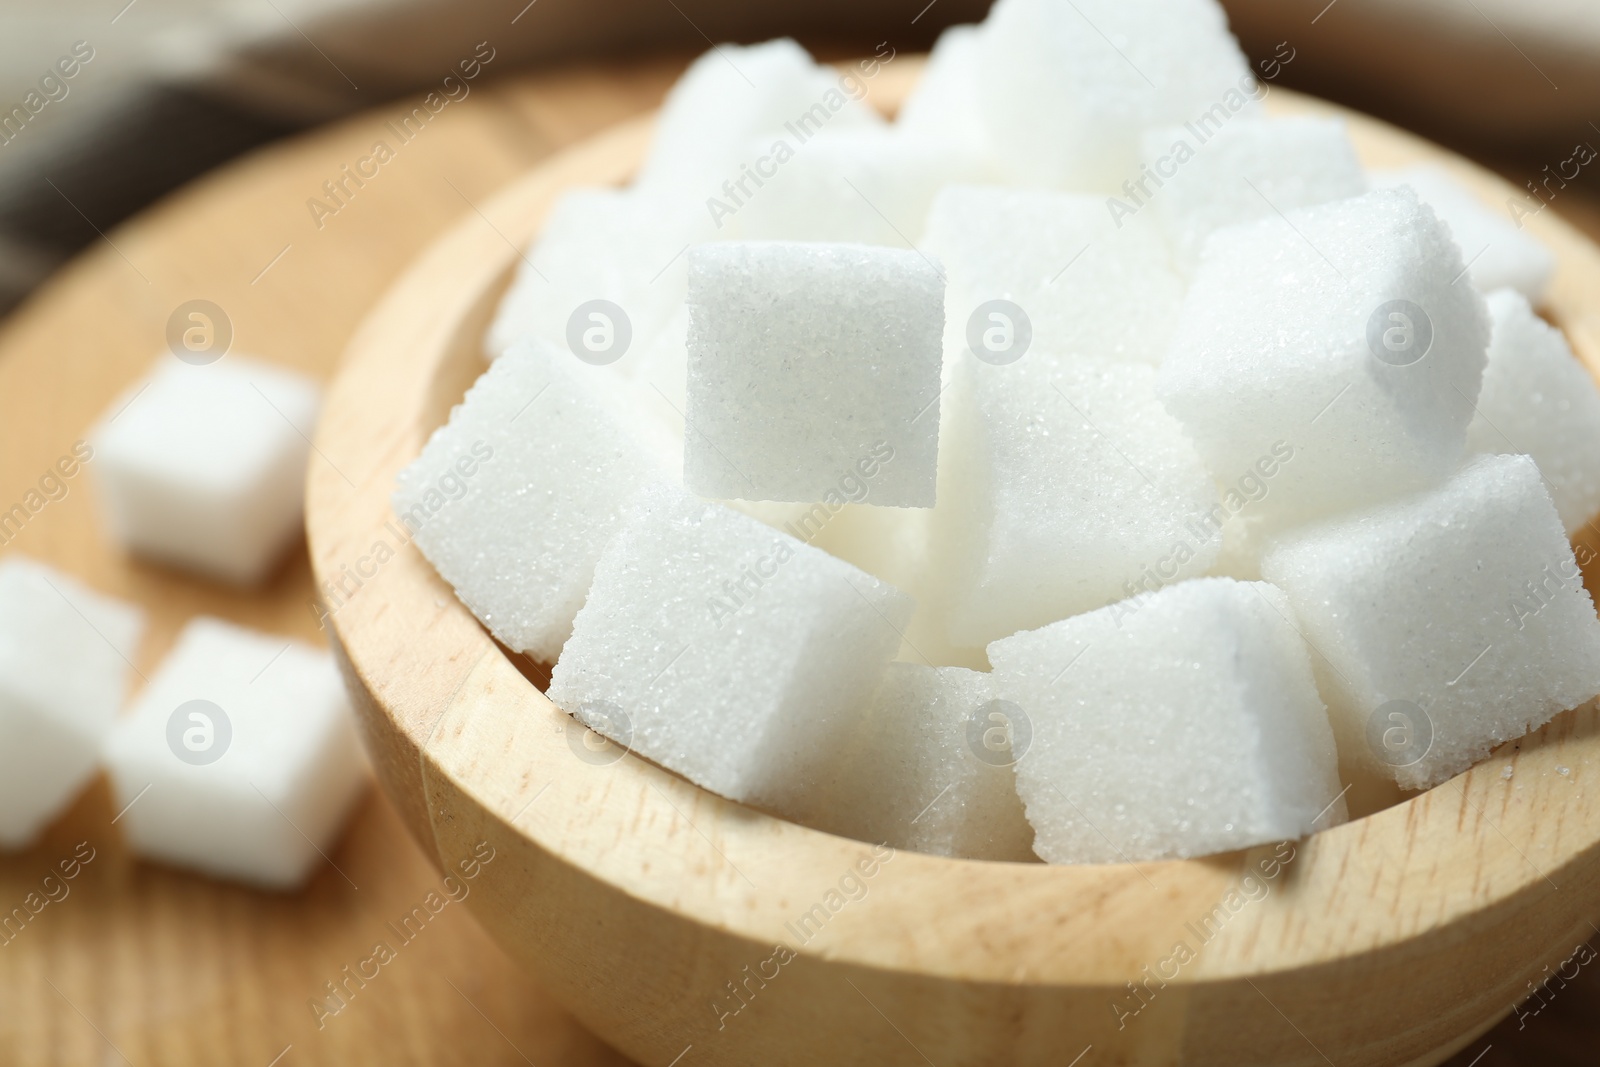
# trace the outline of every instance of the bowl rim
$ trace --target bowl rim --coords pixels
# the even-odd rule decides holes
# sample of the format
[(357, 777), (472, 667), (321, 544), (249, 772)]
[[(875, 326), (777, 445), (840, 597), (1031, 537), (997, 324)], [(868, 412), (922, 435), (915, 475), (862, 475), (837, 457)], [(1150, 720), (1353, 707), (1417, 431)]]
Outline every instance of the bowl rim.
[[(567, 150), (476, 208), (423, 256), (357, 331), (327, 398), (315, 445), (331, 462), (310, 466), (306, 504), (309, 544), (326, 627), (348, 676), (380, 777), (418, 837), (447, 868), (441, 781), (479, 806), (483, 815), (567, 866), (638, 902), (758, 945), (786, 944), (799, 954), (875, 969), (1007, 985), (1119, 987), (1158, 961), (1254, 874), (1269, 892), (1240, 911), (1202, 960), (1170, 981), (1189, 986), (1275, 972), (1310, 971), (1381, 950), (1399, 959), (1544, 903), (1550, 930), (1579, 928), (1596, 909), (1592, 893), (1560, 891), (1559, 885), (1600, 873), (1600, 807), (1562, 802), (1577, 783), (1555, 768), (1583, 766), (1600, 744), (1594, 707), (1581, 707), (1439, 787), (1383, 811), (1296, 842), (1271, 878), (1262, 878), (1283, 844), (1201, 859), (1098, 866), (1059, 866), (962, 860), (893, 851), (865, 876), (873, 847), (805, 828), (721, 799), (630, 753), (604, 766), (575, 756), (585, 732), (548, 701), (412, 548), (387, 507), (394, 473), (412, 458), (484, 364), (468, 360), (511, 273), (555, 196), (575, 184), (618, 184), (630, 176), (647, 146), (652, 119), (645, 116)], [(1600, 365), (1600, 250), (1553, 213), (1540, 212), (1526, 226), (1556, 253), (1558, 267), (1543, 305), (1593, 375)], [(1487, 171), (1378, 120), (1275, 88), (1267, 99), (1270, 115), (1329, 115), (1346, 121), (1367, 167), (1438, 163), (1488, 199), (1516, 196), (1515, 188)], [(920, 69), (906, 56), (871, 84), (872, 102), (892, 112)], [(829, 915), (815, 938), (794, 938), (794, 920), (821, 902)], [(869, 886), (859, 900), (839, 888), (852, 871)], [(896, 877), (872, 880), (892, 861)]]

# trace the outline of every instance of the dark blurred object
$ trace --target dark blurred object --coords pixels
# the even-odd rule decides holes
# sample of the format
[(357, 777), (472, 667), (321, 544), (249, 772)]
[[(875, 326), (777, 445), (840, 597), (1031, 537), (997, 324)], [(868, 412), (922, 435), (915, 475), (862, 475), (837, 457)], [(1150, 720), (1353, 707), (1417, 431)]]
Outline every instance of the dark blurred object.
[(1600, 2), (1582, 0), (1223, 0), (1242, 45), (1253, 56), (1270, 55), (1276, 42), (1288, 41), (1298, 55), (1284, 71), (1284, 84), (1332, 99), (1464, 149), (1554, 161), (1568, 157), (1579, 140), (1600, 145)]

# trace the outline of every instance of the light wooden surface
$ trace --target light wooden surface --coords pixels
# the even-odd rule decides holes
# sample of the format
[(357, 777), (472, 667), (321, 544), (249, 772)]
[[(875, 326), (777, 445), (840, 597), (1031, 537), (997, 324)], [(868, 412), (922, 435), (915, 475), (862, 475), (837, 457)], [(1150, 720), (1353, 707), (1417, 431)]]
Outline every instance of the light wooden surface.
[[(965, 862), (908, 854), (873, 863), (869, 847), (800, 828), (721, 800), (630, 754), (602, 767), (574, 755), (579, 732), (495, 645), (415, 551), (406, 547), (334, 617), (387, 784), (420, 837), (447, 859), (486, 838), (507, 857), (469, 905), (512, 955), (525, 962), (580, 1019), (643, 1063), (1036, 1064), (1220, 1065), (1337, 1063), (1340, 1067), (1437, 1064), (1494, 1025), (1542, 968), (1567, 958), (1600, 918), (1600, 813), (1585, 797), (1600, 773), (1600, 714), (1586, 706), (1455, 780), (1399, 806), (1304, 841), (1261, 899), (1233, 908), (1202, 945), (1195, 928), (1275, 852), (1271, 848), (1189, 862), (1069, 868)], [(520, 180), (433, 246), (364, 323), (333, 389), (318, 444), (340, 471), (314, 466), (308, 489), (312, 554), (317, 572), (330, 576), (386, 538), (391, 481), (481, 369), (481, 330), (522, 242), (566, 185), (619, 181), (639, 161), (649, 130), (636, 122), (586, 143)], [(1546, 308), (1592, 368), (1600, 369), (1600, 250), (1548, 212), (1529, 224), (1561, 262)], [(1370, 165), (1441, 160), (1492, 199), (1506, 195), (1497, 179), (1397, 130), (1348, 115), (1359, 150)], [(862, 862), (873, 867), (861, 899), (829, 906), (819, 933), (803, 940), (794, 925)], [(1126, 984), (1179, 955), (1192, 955), (1134, 1018), (1120, 1017), (1113, 1005), (1140, 1006)], [(916, 72), (907, 62), (872, 83), (889, 104)], [(1271, 97), (1280, 113), (1332, 110), (1281, 92)], [(745, 982), (749, 1002), (737, 1015), (734, 984)], [(775, 944), (794, 952), (772, 976)]]
[[(134, 861), (120, 847), (108, 790), (97, 783), (36, 849), (0, 857), (0, 910), (10, 912), (79, 841), (97, 852), (62, 903), (50, 905), (0, 952), (0, 1065), (242, 1065), (264, 1067), (289, 1046), (280, 1067), (308, 1064), (552, 1064), (597, 1067), (622, 1061), (563, 1014), (488, 938), (461, 906), (453, 904), (320, 1031), (308, 1003), (428, 893), (441, 879), (378, 790), (369, 795), (332, 858), (359, 889), (325, 868), (303, 894), (275, 897)], [(484, 89), (443, 114), (319, 231), (304, 204), (328, 178), (369, 150), (395, 106), (261, 152), (200, 181), (98, 243), (4, 324), (0, 340), (0, 511), (22, 498), (123, 388), (158, 358), (167, 316), (180, 302), (200, 296), (224, 306), (236, 330), (235, 347), (327, 379), (357, 323), (429, 240), (553, 150), (653, 105), (682, 62), (656, 62), (525, 79)], [(264, 590), (246, 597), (119, 558), (101, 539), (85, 475), (0, 552), (23, 552), (71, 571), (101, 590), (142, 602), (154, 618), (138, 667), (148, 673), (188, 616), (201, 611), (320, 642), (304, 550)]]

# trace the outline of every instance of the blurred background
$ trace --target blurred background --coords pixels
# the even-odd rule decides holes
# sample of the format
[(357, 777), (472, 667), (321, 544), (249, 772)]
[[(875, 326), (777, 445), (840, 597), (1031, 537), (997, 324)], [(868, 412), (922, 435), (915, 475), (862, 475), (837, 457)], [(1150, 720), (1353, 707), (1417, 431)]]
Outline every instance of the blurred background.
[[(33, 441), (8, 411), (70, 436), (82, 422), (72, 400), (15, 391), (41, 388), (58, 345), (77, 346), (80, 384), (95, 366), (96, 346), (128, 348), (130, 367), (156, 349), (167, 314), (180, 298), (217, 295), (250, 346), (325, 377), (362, 314), (418, 250), (517, 173), (560, 146), (651, 104), (685, 61), (713, 41), (795, 36), (825, 58), (868, 51), (884, 40), (902, 53), (924, 50), (945, 26), (982, 18), (986, 0), (780, 0), (759, 4), (689, 0), (0, 0), (0, 470)], [(436, 877), (381, 796), (370, 797), (335, 859), (370, 892), (350, 895), (335, 876), (321, 877), (301, 900), (272, 900), (117, 860), (103, 789), (84, 800), (37, 853), (0, 858), (0, 887), (17, 896), (61, 848), (86, 835), (113, 853), (78, 890), (85, 900), (28, 945), (0, 952), (0, 1063), (360, 1063), (363, 1048), (387, 1062), (597, 1064), (613, 1058), (543, 999), (463, 913), (405, 964), (419, 974), (364, 1004), (341, 1037), (311, 1037), (303, 1002), (354, 950), (338, 946), (341, 931), (389, 908), (401, 910)], [(1252, 60), (1293, 51), (1276, 84), (1317, 94), (1393, 121), (1468, 154), (1523, 187), (1563, 171), (1551, 208), (1600, 237), (1600, 168), (1571, 164), (1600, 144), (1600, 4), (1592, 0), (1223, 0)], [(309, 243), (302, 201), (368, 142), (387, 105), (434, 86), (485, 43), (494, 56), (472, 88), (486, 103), (409, 155), (412, 177), (389, 180), (332, 234)], [(1542, 986), (1520, 1011), (1451, 1060), (1453, 1067), (1593, 1064), (1600, 1060), (1600, 981), (1584, 967), (1575, 979)], [(310, 574), (298, 561), (254, 605), (283, 628), (314, 632), (303, 610)], [(132, 587), (228, 616), (235, 608), (203, 591), (133, 571)], [(608, 103), (575, 109), (566, 102), (582, 86), (608, 85)], [(284, 947), (296, 938), (335, 946), (303, 960)], [(430, 969), (457, 979), (431, 993), (421, 978)], [(205, 290), (218, 261), (240, 276)], [(261, 233), (246, 234), (241, 215), (260, 208)]]
[[(983, 17), (986, 0), (887, 0), (877, 3), (818, 0), (741, 4), (712, 0), (113, 0), (54, 0), (50, 5), (7, 0), (0, 4), (0, 106), (6, 114), (0, 148), (0, 309), (11, 306), (73, 252), (168, 190), (252, 147), (384, 102), (437, 81), (480, 40), (493, 43), (496, 76), (592, 58), (696, 51), (710, 39), (749, 41), (790, 34), (823, 51), (889, 39), (899, 50), (924, 50), (944, 26)], [(1278, 80), (1405, 125), (1516, 173), (1519, 185), (1571, 156), (1576, 143), (1600, 136), (1600, 4), (1589, 0), (1226, 0), (1235, 31), (1252, 57), (1267, 56), (1284, 40), (1296, 55)], [(23, 102), (78, 41), (94, 56), (34, 113)]]

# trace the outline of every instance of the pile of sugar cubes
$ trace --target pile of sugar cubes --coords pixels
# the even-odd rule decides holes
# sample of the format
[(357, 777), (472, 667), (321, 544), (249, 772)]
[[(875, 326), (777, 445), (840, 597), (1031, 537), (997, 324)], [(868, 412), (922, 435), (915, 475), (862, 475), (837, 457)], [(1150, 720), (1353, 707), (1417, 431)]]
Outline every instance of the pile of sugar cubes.
[[(369, 778), (348, 699), (331, 655), (304, 643), (200, 615), (187, 621), (150, 677), (137, 672), (147, 628), (144, 612), (32, 559), (11, 552), (0, 559), (0, 848), (28, 848), (103, 769), (109, 777), (115, 827), (135, 854), (268, 889), (296, 889), (321, 865)], [(77, 455), (93, 473), (107, 538), (129, 555), (233, 588), (269, 582), (299, 535), (305, 469), (320, 398), (316, 384), (298, 374), (251, 358), (214, 353), (191, 359), (176, 348), (112, 403)]]
[(399, 479), (393, 505), (441, 576), (503, 645), (553, 667), (547, 696), (581, 723), (715, 793), (839, 835), (955, 857), (1093, 864), (1197, 856), (1304, 836), (1441, 782), (1600, 692), (1600, 624), (1568, 540), (1600, 510), (1600, 394), (1561, 336), (1534, 312), (1554, 266), (1550, 252), (1439, 168), (1365, 173), (1340, 120), (1266, 115), (1266, 92), (1212, 0), (999, 0), (986, 23), (947, 31), (896, 121), (883, 121), (863, 100), (893, 50), (838, 69), (819, 67), (792, 41), (716, 48), (693, 65), (666, 99), (649, 157), (626, 189), (577, 189), (555, 204), (485, 339), (491, 365)]

